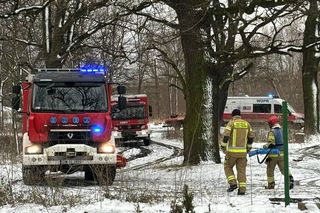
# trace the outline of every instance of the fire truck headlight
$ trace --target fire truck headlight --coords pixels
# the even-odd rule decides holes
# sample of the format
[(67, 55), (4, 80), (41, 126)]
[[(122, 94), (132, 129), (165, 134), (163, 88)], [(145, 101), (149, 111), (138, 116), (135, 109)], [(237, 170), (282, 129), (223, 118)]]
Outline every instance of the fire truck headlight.
[(33, 144), (25, 148), (25, 154), (42, 154), (43, 152), (42, 144)]
[(140, 132), (144, 135), (147, 135), (148, 133), (148, 131), (147, 130), (143, 130)]
[(103, 144), (99, 144), (98, 147), (98, 153), (106, 153), (110, 154), (115, 152), (115, 148), (112, 144), (108, 143), (101, 143)]
[(112, 131), (112, 135), (115, 137), (120, 136), (122, 135), (120, 133), (116, 131)]

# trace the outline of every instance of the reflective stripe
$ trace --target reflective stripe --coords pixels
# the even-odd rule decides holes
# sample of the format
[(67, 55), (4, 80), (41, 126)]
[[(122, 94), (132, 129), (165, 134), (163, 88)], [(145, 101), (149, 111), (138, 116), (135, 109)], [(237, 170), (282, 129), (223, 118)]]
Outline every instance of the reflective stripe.
[(274, 177), (273, 176), (271, 177), (267, 177), (268, 184), (269, 183), (274, 182)]
[(228, 147), (228, 151), (231, 152), (235, 152), (240, 153), (247, 152), (247, 149), (244, 147)]
[(246, 182), (239, 182), (239, 187), (246, 187)]
[(233, 135), (232, 140), (232, 147), (235, 147), (236, 145), (236, 137), (237, 131), (238, 130), (234, 129), (232, 135)]
[(282, 153), (278, 154), (270, 154), (267, 156), (272, 157), (283, 157), (285, 155)]
[(234, 128), (240, 129), (247, 128), (248, 128), (248, 123), (246, 122), (240, 122), (236, 121), (238, 122), (234, 122)]
[(220, 143), (222, 147), (226, 147), (228, 143), (220, 142), (222, 143)]
[(231, 131), (231, 127), (230, 126), (226, 126), (225, 129), (226, 130), (227, 130)]
[(234, 180), (236, 178), (234, 177), (236, 176), (232, 175), (227, 177), (228, 181)]

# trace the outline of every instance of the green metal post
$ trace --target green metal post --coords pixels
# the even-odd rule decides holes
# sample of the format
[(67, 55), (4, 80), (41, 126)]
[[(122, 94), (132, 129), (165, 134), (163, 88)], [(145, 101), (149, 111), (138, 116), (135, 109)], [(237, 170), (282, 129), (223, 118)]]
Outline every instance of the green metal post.
[(288, 112), (287, 107), (288, 109), (287, 103), (288, 102), (284, 101), (282, 103), (283, 125), (283, 135), (284, 153), (284, 175), (285, 193), (285, 206), (289, 205), (290, 204), (289, 185), (289, 171), (288, 144)]

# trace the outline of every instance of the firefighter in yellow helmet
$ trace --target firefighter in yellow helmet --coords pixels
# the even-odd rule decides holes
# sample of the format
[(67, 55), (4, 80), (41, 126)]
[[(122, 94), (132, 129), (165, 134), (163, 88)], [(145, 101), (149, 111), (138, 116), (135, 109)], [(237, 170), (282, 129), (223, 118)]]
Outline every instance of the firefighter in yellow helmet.
[[(268, 120), (268, 124), (270, 128), (270, 130), (267, 136), (267, 144), (264, 145), (263, 148), (275, 148), (279, 149), (280, 153), (281, 154), (269, 154), (267, 160), (266, 158), (267, 170), (267, 179), (268, 185), (264, 188), (269, 189), (274, 189), (275, 187), (274, 171), (276, 166), (278, 166), (281, 173), (284, 175), (284, 156), (283, 137), (282, 132), (278, 117), (273, 115), (274, 116), (270, 116)], [(294, 181), (293, 177), (290, 172), (289, 174), (290, 182), (290, 188), (291, 190), (294, 186)]]
[[(221, 143), (221, 147), (222, 151), (226, 154), (224, 164), (224, 168), (227, 180), (229, 184), (229, 189), (228, 187), (227, 192), (232, 192), (239, 187), (238, 191), (238, 195), (244, 195), (246, 190), (246, 171), (247, 161), (246, 156), (252, 147), (253, 139), (253, 134), (251, 126), (248, 122), (241, 118), (241, 113), (239, 109), (232, 110), (232, 118), (226, 126), (223, 140)], [(236, 166), (237, 172), (237, 180), (236, 178), (233, 169), (234, 166)]]

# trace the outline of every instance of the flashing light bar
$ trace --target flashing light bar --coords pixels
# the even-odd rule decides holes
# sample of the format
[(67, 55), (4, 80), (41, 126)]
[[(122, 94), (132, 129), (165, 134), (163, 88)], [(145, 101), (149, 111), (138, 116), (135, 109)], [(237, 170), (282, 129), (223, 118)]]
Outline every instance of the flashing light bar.
[(87, 66), (83, 66), (80, 68), (80, 72), (83, 73), (96, 73), (101, 74), (101, 73), (103, 74), (107, 72), (107, 70), (104, 66), (96, 65), (85, 65)]

